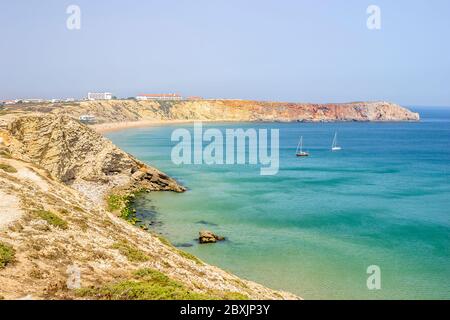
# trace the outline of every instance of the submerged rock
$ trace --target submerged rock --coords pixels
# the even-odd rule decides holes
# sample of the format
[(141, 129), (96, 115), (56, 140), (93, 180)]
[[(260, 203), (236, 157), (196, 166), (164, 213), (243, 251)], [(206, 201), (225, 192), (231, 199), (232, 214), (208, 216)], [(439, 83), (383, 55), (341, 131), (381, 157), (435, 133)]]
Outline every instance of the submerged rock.
[(221, 236), (219, 236), (210, 231), (204, 230), (199, 232), (199, 243), (201, 244), (212, 243), (216, 243), (217, 241), (221, 241), (225, 240), (225, 238)]
[(213, 226), (219, 226), (215, 223), (209, 222), (204, 220), (201, 220), (196, 222), (198, 224)]
[(191, 247), (194, 245), (190, 243), (178, 243), (173, 245), (178, 248), (184, 248)]

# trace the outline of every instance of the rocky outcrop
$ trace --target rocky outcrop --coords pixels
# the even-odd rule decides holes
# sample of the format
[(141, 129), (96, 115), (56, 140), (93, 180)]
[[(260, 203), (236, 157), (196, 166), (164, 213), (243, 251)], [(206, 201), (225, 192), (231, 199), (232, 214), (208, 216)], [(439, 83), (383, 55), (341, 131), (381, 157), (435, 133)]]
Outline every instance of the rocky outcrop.
[(210, 231), (204, 230), (203, 230), (199, 232), (199, 242), (200, 244), (215, 243), (218, 241), (222, 241), (226, 239), (225, 238), (221, 236), (219, 236)]
[(20, 117), (10, 123), (7, 128), (10, 135), (8, 146), (13, 156), (38, 165), (65, 184), (70, 185), (83, 192), (91, 198), (97, 200), (101, 199), (105, 193), (115, 187), (137, 189), (176, 191), (180, 192), (185, 190), (177, 182), (160, 171), (141, 162), (118, 148), (108, 140), (88, 127), (67, 116), (49, 115), (36, 115)]

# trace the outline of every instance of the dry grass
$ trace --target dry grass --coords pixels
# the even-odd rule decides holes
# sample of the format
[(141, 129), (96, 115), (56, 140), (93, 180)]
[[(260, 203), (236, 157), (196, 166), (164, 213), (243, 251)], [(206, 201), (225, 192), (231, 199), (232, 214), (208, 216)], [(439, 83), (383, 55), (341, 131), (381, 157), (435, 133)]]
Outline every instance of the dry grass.
[(112, 246), (113, 249), (117, 249), (123, 255), (131, 262), (144, 262), (149, 260), (149, 258), (145, 253), (134, 246), (127, 241), (126, 240), (122, 240), (117, 242)]
[(68, 223), (63, 219), (56, 214), (52, 212), (43, 210), (37, 210), (36, 213), (38, 217), (44, 220), (49, 224), (59, 228), (65, 230), (68, 228)]

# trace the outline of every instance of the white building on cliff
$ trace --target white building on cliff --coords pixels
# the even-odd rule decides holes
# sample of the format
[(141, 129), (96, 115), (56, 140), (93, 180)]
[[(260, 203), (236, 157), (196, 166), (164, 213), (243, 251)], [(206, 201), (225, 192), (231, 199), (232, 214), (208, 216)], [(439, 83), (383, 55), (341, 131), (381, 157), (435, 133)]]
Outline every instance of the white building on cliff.
[(111, 100), (112, 98), (112, 93), (106, 92), (99, 92), (95, 93), (89, 92), (87, 96), (87, 99), (90, 100)]
[(181, 95), (173, 93), (169, 94), (140, 94), (136, 96), (136, 100), (144, 101), (149, 100), (181, 100), (183, 99)]

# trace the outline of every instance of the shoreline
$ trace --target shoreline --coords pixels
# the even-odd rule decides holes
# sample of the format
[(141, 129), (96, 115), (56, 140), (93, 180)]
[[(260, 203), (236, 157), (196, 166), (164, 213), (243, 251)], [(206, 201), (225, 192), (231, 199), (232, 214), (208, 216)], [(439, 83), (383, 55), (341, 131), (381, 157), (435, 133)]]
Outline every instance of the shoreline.
[(98, 133), (107, 133), (112, 132), (119, 131), (132, 128), (143, 128), (148, 127), (168, 124), (172, 124), (187, 123), (193, 122), (196, 120), (140, 120), (136, 121), (111, 122), (89, 125), (87, 126), (94, 130)]
[(215, 120), (203, 119), (172, 119), (170, 120), (146, 120), (126, 121), (110, 122), (95, 124), (87, 125), (88, 127), (101, 134), (135, 128), (143, 128), (157, 126), (171, 125), (182, 124), (186, 124), (198, 122), (209, 123), (249, 123), (253, 122), (260, 123), (289, 123), (293, 121), (252, 121), (242, 120), (219, 119)]
[[(355, 121), (342, 120), (332, 121), (264, 121), (232, 120), (228, 119), (212, 120), (202, 120), (198, 119), (194, 120), (180, 120), (172, 119), (170, 120), (143, 120), (115, 122), (108, 122), (104, 123), (87, 125), (88, 127), (101, 134), (120, 131), (123, 130), (135, 128), (143, 128), (157, 126), (172, 125), (200, 122), (209, 123), (318, 123), (316, 124), (325, 123), (351, 123)], [(414, 121), (386, 121), (356, 121), (362, 123), (401, 123), (399, 122), (413, 123), (420, 122), (420, 120)]]

